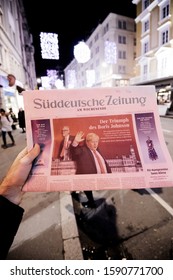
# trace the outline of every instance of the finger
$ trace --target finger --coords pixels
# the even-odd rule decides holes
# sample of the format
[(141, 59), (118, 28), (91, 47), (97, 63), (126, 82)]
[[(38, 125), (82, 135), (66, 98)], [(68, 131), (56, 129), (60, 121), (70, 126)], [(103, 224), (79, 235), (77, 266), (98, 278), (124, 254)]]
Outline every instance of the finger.
[(26, 155), (27, 155), (28, 151), (27, 147), (26, 147), (18, 154), (17, 159), (21, 159), (22, 158)]
[(21, 161), (25, 163), (26, 164), (31, 164), (34, 159), (39, 155), (40, 151), (40, 146), (38, 144), (34, 144), (36, 145), (27, 153), (29, 154), (27, 154), (23, 157)]

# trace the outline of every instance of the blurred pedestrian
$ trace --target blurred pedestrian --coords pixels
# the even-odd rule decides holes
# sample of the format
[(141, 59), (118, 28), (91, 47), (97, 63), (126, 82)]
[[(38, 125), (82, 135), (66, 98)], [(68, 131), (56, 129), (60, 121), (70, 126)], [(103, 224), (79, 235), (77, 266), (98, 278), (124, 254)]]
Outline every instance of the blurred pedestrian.
[(24, 89), (22, 84), (20, 83), (22, 82), (17, 81), (15, 76), (12, 74), (8, 74), (7, 77), (9, 84), (10, 87), (14, 87), (17, 91), (20, 96), (23, 90), (24, 91), (26, 90)]
[(25, 124), (25, 113), (23, 109), (24, 108), (20, 108), (18, 113), (18, 117), (19, 127), (22, 128), (22, 133), (23, 133), (27, 132), (25, 130), (26, 125)]
[(12, 128), (14, 131), (16, 128), (16, 126), (18, 121), (16, 116), (15, 113), (14, 113), (12, 108), (9, 108), (9, 114), (11, 117), (13, 121)]
[(12, 142), (12, 146), (16, 145), (15, 144), (15, 143), (12, 133), (12, 127), (13, 121), (10, 115), (11, 114), (6, 113), (4, 109), (1, 108), (0, 111), (0, 117), (1, 125), (2, 137), (3, 143), (2, 148), (6, 149), (8, 147), (7, 144), (6, 138), (6, 134), (7, 132)]

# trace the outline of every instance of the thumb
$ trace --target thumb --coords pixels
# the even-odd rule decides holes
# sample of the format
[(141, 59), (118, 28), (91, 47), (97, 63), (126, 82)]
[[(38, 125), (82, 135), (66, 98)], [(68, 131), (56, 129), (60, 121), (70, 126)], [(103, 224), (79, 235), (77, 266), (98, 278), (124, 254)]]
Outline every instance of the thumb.
[(40, 146), (37, 144), (35, 144), (33, 148), (26, 154), (24, 156), (21, 160), (23, 163), (27, 164), (31, 164), (35, 158), (39, 155), (40, 151)]

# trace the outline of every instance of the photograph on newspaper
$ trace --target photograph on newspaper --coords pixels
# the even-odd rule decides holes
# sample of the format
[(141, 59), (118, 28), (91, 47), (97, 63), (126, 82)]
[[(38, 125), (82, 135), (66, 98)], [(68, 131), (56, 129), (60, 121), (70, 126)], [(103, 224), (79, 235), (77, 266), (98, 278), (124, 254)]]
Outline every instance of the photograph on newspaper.
[(157, 187), (171, 187), (173, 183), (173, 179), (172, 170), (173, 164), (164, 140), (157, 107), (155, 88), (151, 86), (131, 87), (108, 88), (57, 90), (28, 91), (24, 92), (24, 99), (27, 133), (27, 144), (29, 149), (37, 142), (40, 146), (40, 153), (33, 163), (33, 166), (28, 179), (24, 187), (24, 191), (73, 191), (88, 190), (119, 189), (133, 189)]

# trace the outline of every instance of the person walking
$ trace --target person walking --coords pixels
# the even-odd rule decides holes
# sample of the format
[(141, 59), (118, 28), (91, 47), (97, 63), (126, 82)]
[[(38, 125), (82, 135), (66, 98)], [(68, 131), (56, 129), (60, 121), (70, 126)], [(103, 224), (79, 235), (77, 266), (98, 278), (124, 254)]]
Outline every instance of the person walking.
[(22, 128), (22, 133), (23, 133), (27, 132), (25, 130), (26, 125), (25, 124), (25, 113), (23, 109), (24, 108), (20, 108), (18, 114), (18, 119), (19, 127)]
[(16, 126), (18, 121), (16, 116), (15, 113), (14, 113), (12, 108), (9, 108), (9, 114), (11, 117), (13, 121), (12, 128), (14, 130), (16, 130)]
[(6, 149), (8, 147), (7, 144), (6, 138), (6, 134), (7, 132), (12, 142), (12, 146), (16, 145), (15, 144), (14, 138), (12, 134), (12, 127), (13, 121), (11, 117), (8, 113), (6, 113), (4, 109), (0, 109), (0, 117), (1, 125), (2, 137), (3, 143), (2, 148)]

